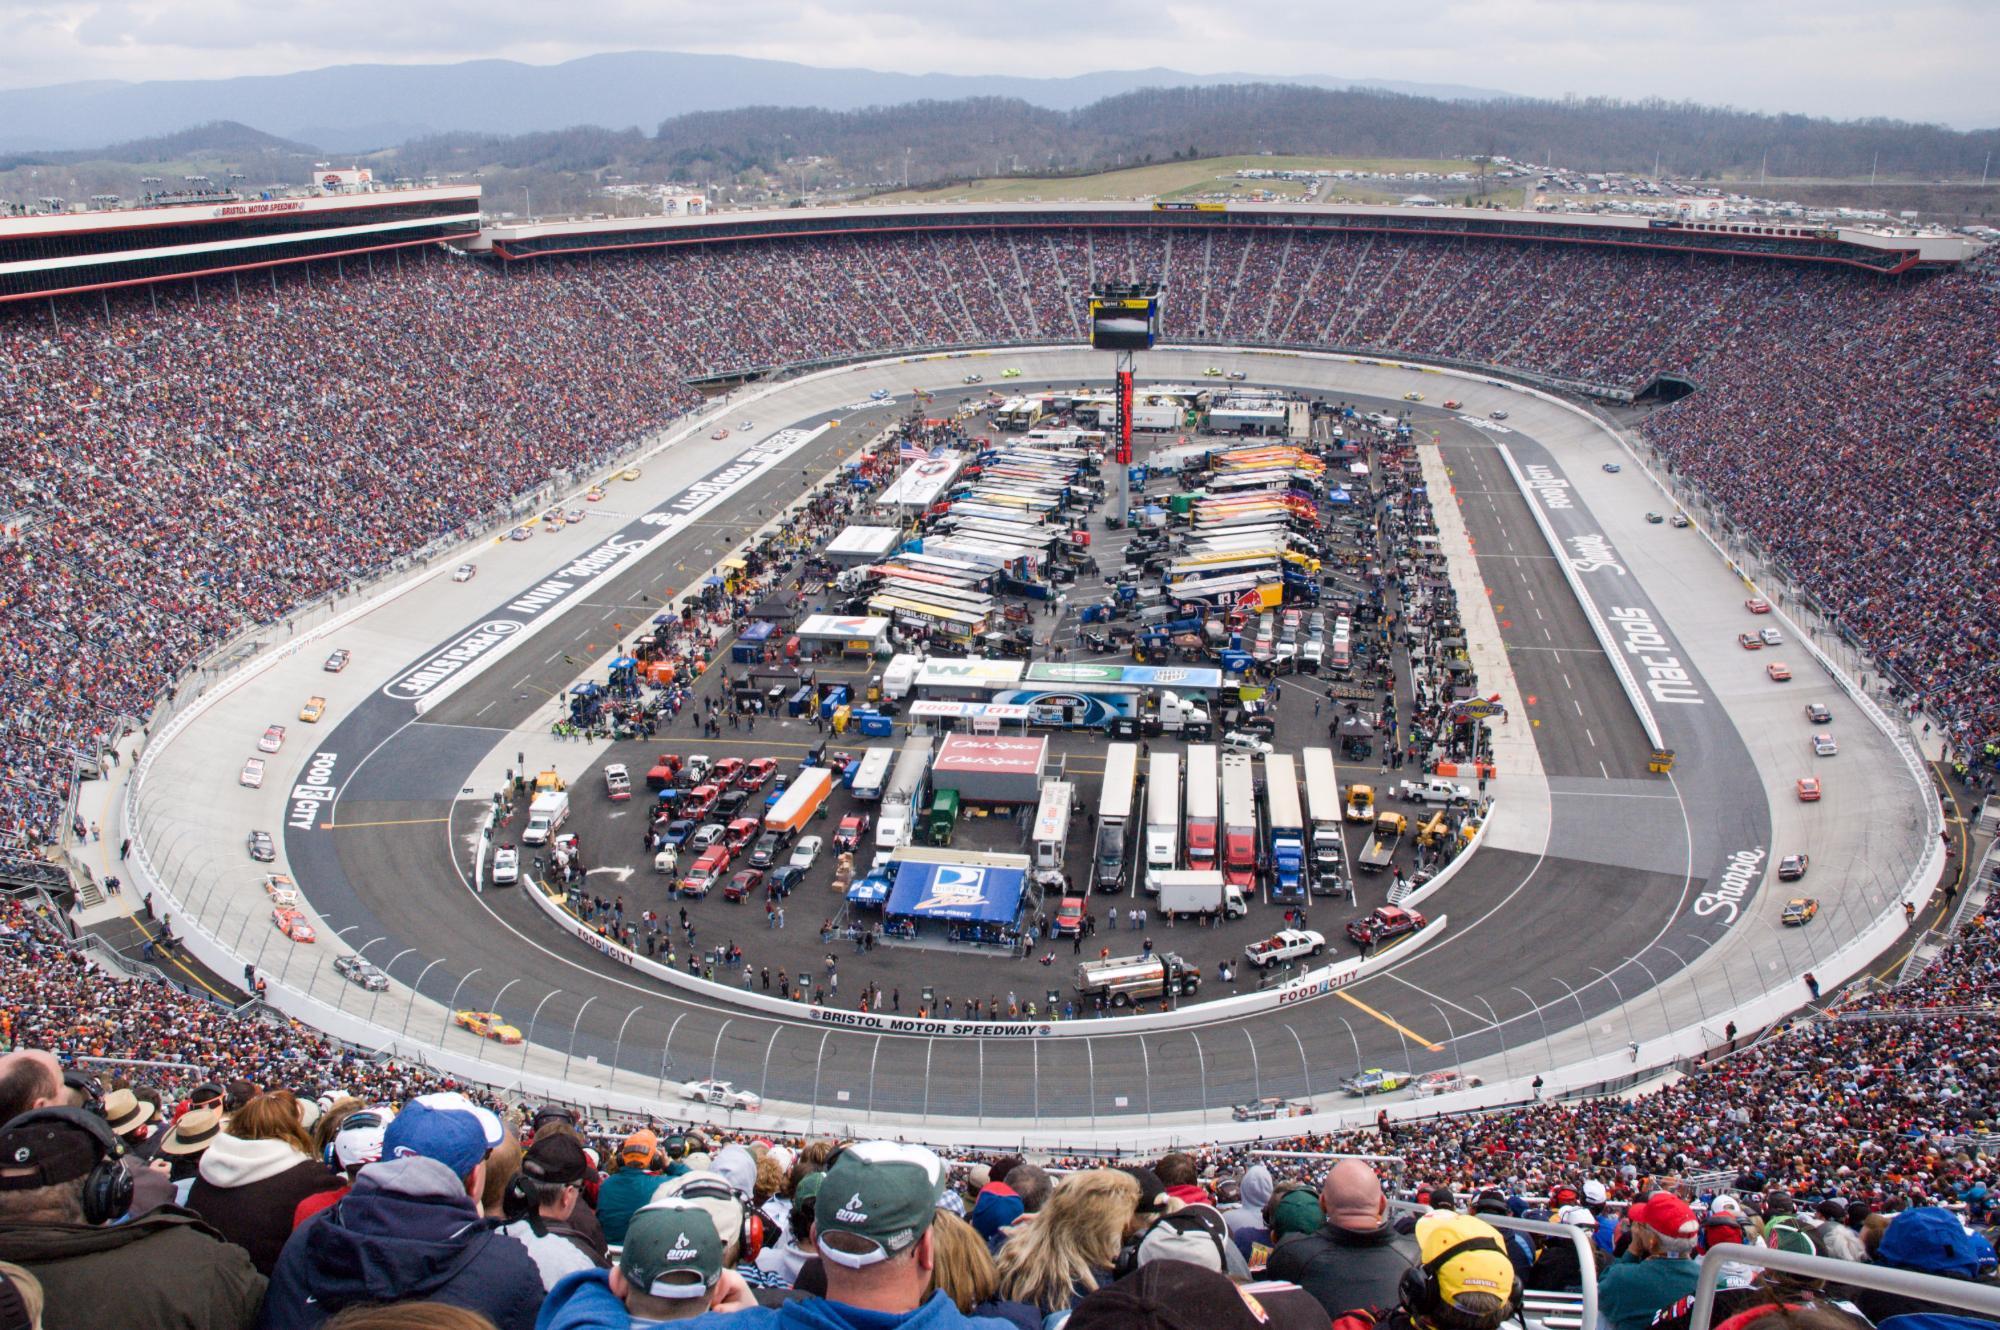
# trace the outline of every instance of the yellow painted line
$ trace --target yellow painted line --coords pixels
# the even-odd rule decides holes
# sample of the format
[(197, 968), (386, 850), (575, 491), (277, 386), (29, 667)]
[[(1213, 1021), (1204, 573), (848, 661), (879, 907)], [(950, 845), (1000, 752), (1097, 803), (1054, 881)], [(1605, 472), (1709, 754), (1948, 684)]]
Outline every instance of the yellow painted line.
[[(156, 964), (161, 960), (168, 961), (197, 985), (227, 1005), (234, 1006), (235, 1002), (231, 997), (210, 985), (193, 969), (180, 959), (177, 952), (170, 952), (155, 945), (154, 954)], [(128, 917), (147, 940), (157, 944), (157, 937), (136, 912)]]
[(1432, 1042), (1389, 1016), (1361, 1001), (1344, 990), (1336, 990), (1335, 995), (1351, 1004), (1358, 1009), (1418, 1043), (1431, 1052), (1443, 1051), (1443, 1045)]
[(426, 818), (420, 819), (392, 820), (344, 823), (323, 822), (319, 825), (321, 830), (337, 830), (414, 825), (432, 825), (448, 822), (449, 818)]

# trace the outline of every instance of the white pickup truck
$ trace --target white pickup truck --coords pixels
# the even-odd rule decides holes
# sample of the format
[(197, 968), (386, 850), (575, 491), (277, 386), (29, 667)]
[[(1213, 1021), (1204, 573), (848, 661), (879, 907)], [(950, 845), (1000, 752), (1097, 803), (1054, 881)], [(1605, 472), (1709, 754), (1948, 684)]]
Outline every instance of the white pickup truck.
[(1444, 806), (1470, 804), (1473, 796), (1470, 787), (1453, 783), (1448, 778), (1434, 776), (1422, 781), (1402, 781), (1395, 788), (1395, 796), (1405, 802)]
[(1245, 947), (1245, 957), (1249, 964), (1260, 969), (1301, 957), (1316, 957), (1324, 951), (1326, 943), (1324, 935), (1314, 930), (1284, 929), (1269, 937)]

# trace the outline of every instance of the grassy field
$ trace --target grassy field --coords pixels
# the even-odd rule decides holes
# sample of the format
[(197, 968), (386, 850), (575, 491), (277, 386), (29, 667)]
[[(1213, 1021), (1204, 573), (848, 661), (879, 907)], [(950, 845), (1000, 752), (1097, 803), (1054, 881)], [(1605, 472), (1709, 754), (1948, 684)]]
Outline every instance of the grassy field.
[[(960, 202), (1087, 201), (1154, 197), (1175, 198), (1205, 193), (1249, 195), (1259, 187), (1286, 199), (1304, 197), (1303, 182), (1235, 180), (1231, 173), (1243, 169), (1312, 170), (1471, 172), (1477, 169), (1473, 162), (1451, 160), (1259, 156), (1247, 155), (1154, 164), (1085, 176), (1048, 178), (998, 177), (934, 189), (901, 191), (876, 197), (881, 202)], [(1337, 190), (1351, 196), (1366, 189), (1366, 183), (1358, 182)]]

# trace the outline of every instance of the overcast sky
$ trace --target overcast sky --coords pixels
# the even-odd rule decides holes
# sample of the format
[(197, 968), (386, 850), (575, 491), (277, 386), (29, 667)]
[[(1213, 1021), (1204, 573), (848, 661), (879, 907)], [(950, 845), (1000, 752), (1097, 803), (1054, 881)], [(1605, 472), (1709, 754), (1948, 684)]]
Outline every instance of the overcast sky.
[(1963, 128), (2000, 126), (2000, 0), (1403, 0), (1397, 3), (1310, 0), (1010, 0), (1001, 6), (943, 0), (598, 0), (566, 5), (534, 0), (343, 0), (338, 4), (273, 0), (0, 0), (0, 86), (21, 87), (89, 79), (203, 78), (276, 73), (354, 62), (434, 63), (496, 56), (543, 64), (610, 49), (673, 49), (916, 72), (1060, 75), (1133, 67), (1392, 79), (1490, 87), (1523, 94), (1685, 98), (1758, 110), (1941, 121)]

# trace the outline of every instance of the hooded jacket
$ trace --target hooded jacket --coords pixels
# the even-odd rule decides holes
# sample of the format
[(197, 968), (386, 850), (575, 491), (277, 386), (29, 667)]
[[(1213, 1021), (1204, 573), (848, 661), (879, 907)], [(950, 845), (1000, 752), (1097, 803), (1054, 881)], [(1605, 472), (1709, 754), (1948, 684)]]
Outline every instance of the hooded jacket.
[(1244, 1172), (1239, 1185), (1240, 1205), (1221, 1211), (1232, 1236), (1245, 1230), (1262, 1230), (1268, 1235), (1262, 1212), (1274, 1193), (1274, 1180), (1268, 1167), (1260, 1163), (1253, 1165)]
[(116, 1226), (44, 1223), (0, 1227), (0, 1259), (22, 1265), (42, 1283), (47, 1299), (43, 1320), (44, 1330), (97, 1330), (113, 1325), (122, 1330), (182, 1330), (193, 1325), (209, 1330), (252, 1330), (267, 1283), (242, 1249), (227, 1243), (193, 1213), (168, 1205)]
[[(1009, 1320), (964, 1315), (944, 1292), (938, 1290), (911, 1312), (896, 1314), (870, 1311), (815, 1297), (795, 1298), (775, 1308), (762, 1307), (735, 1312), (710, 1312), (679, 1325), (708, 1330), (1019, 1330)], [(562, 1330), (599, 1330), (596, 1322), (562, 1323)], [(615, 1330), (625, 1330), (629, 1320)]]
[(283, 1140), (243, 1140), (224, 1133), (217, 1136), (203, 1155), (186, 1204), (228, 1240), (248, 1251), (259, 1273), (270, 1275), (294, 1226), (294, 1216), (303, 1201), (316, 1193), (340, 1188), (343, 1180), (318, 1161), (307, 1157)]
[(1291, 1281), (1314, 1295), (1331, 1318), (1361, 1308), (1397, 1306), (1400, 1298), (1400, 1282), (1404, 1272), (1420, 1264), (1415, 1239), (1398, 1235), (1387, 1221), (1371, 1230), (1352, 1230), (1327, 1224), (1318, 1233), (1285, 1241), (1272, 1251), (1264, 1271), (1267, 1279)]
[(286, 1244), (275, 1269), (259, 1323), (260, 1330), (310, 1330), (351, 1304), (432, 1299), (484, 1314), (502, 1330), (530, 1330), (545, 1291), (537, 1267), (521, 1244), (481, 1218), (462, 1181), (444, 1164), (421, 1156), (381, 1161), (363, 1168), (346, 1198), (299, 1229)]

